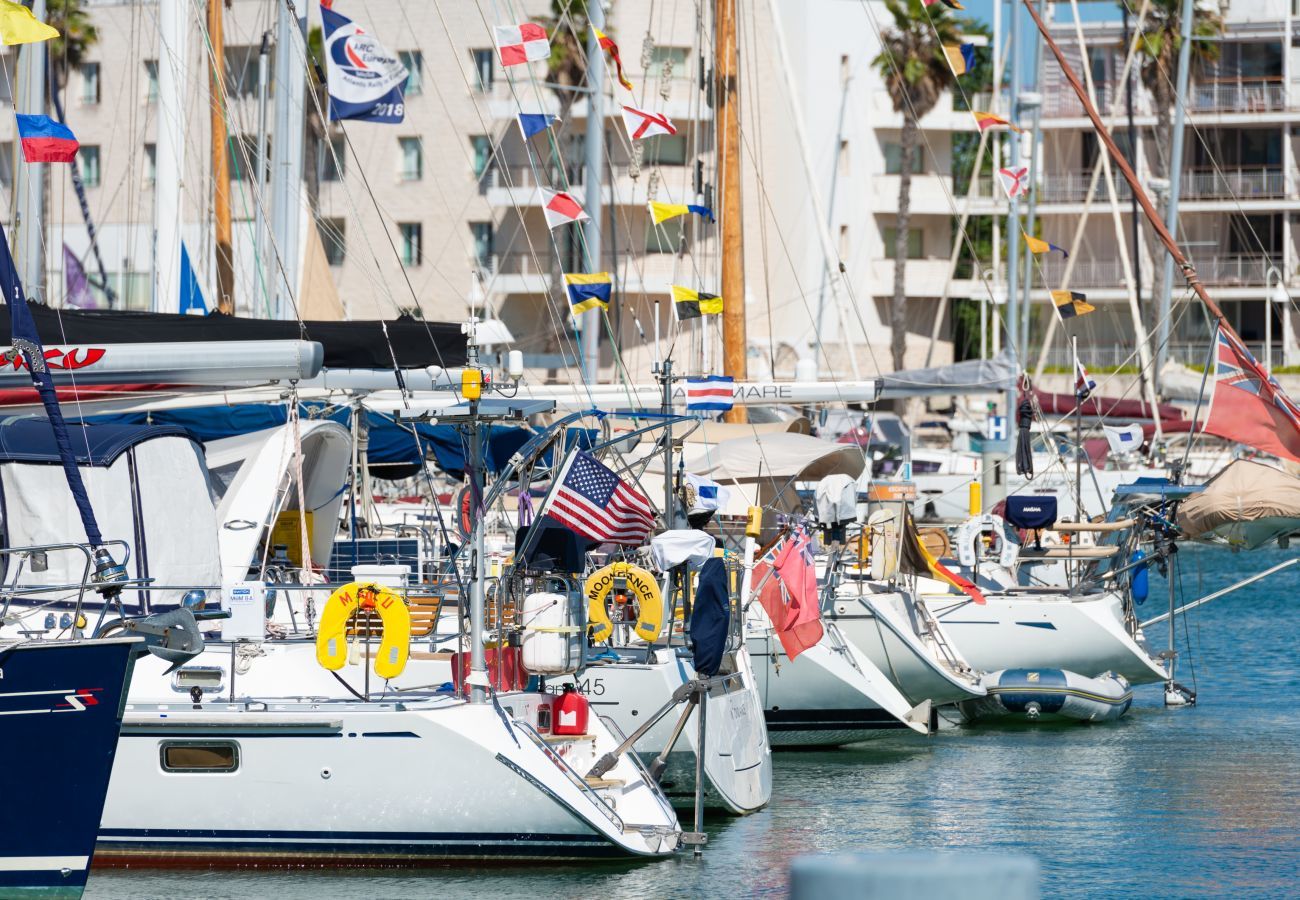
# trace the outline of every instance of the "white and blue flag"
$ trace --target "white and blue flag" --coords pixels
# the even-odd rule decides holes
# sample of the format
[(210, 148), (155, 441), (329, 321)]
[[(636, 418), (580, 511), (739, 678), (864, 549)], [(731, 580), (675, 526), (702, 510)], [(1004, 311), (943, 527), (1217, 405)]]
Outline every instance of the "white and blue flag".
[(1140, 449), (1144, 442), (1145, 436), (1143, 427), (1139, 424), (1135, 423), (1122, 427), (1103, 425), (1105, 435), (1112, 453), (1125, 453)]
[(349, 19), (323, 5), (321, 9), (327, 70), (327, 83), (329, 95), (329, 117), (332, 122), (347, 119), (397, 124), (404, 120), (404, 89), (409, 73), (398, 58)]

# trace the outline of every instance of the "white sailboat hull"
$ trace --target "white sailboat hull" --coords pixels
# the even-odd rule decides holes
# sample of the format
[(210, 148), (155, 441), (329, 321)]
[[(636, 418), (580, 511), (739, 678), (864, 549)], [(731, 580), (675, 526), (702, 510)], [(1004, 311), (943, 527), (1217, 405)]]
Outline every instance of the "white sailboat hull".
[(1166, 672), (1125, 629), (1122, 597), (1114, 592), (1076, 597), (1060, 594), (986, 594), (986, 604), (980, 606), (965, 598), (951, 594), (921, 597), (971, 666), (985, 672), (1022, 668), (1058, 668), (1093, 677), (1109, 671), (1123, 676), (1133, 685), (1166, 680)]
[[(953, 662), (942, 658), (934, 642), (920, 637), (912, 620), (915, 613), (909, 610), (910, 601), (901, 594), (860, 594), (846, 587), (837, 595), (828, 618), (836, 624), (852, 644), (888, 677), (906, 700), (914, 705), (928, 699), (937, 706), (983, 696), (985, 692), (974, 679), (969, 660), (959, 655)], [(956, 653), (957, 647), (949, 640), (949, 647)]]

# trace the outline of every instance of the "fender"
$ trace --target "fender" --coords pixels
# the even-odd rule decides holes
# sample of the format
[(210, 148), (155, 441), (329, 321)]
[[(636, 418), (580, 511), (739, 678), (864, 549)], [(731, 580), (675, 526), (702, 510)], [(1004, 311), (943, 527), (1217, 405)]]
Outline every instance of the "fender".
[[(606, 603), (612, 592), (616, 579), (625, 579), (630, 593), (635, 595), (638, 605), (638, 616), (634, 632), (645, 641), (652, 642), (659, 636), (664, 624), (664, 607), (660, 589), (653, 575), (645, 569), (626, 562), (614, 562), (597, 570), (585, 581), (584, 592), (588, 600), (588, 618), (592, 639), (596, 641), (608, 641), (613, 633), (613, 625)], [(615, 597), (615, 603), (625, 601)]]
[(347, 624), (360, 609), (369, 609), (378, 612), (382, 625), (382, 639), (374, 666), (376, 675), (388, 680), (401, 674), (408, 662), (411, 631), (410, 612), (402, 598), (392, 590), (376, 584), (353, 582), (341, 587), (331, 594), (322, 611), (316, 641), (316, 655), (319, 664), (328, 670), (337, 671), (346, 665), (348, 654), (346, 635)]

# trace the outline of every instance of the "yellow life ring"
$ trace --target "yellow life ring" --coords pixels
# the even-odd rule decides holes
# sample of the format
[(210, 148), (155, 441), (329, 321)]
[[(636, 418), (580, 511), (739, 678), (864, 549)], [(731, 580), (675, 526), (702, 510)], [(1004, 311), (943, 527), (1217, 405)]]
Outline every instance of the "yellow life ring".
[(345, 633), (348, 621), (361, 609), (374, 609), (378, 614), (383, 626), (381, 643), (375, 663), (375, 672), (380, 678), (390, 679), (400, 675), (407, 663), (411, 633), (411, 619), (409, 610), (400, 595), (385, 587), (370, 583), (352, 582), (333, 592), (323, 608), (316, 640), (316, 654), (319, 664), (331, 671), (342, 669), (347, 662), (348, 650)]
[[(606, 601), (614, 594), (613, 602), (622, 605), (632, 599), (636, 600), (636, 618), (635, 633), (645, 641), (652, 642), (659, 636), (664, 624), (664, 610), (660, 588), (652, 573), (638, 566), (624, 562), (615, 562), (595, 571), (585, 582), (584, 592), (588, 600), (589, 628), (594, 641), (607, 641), (613, 634), (613, 625)], [(627, 593), (613, 593), (616, 581), (626, 581)]]

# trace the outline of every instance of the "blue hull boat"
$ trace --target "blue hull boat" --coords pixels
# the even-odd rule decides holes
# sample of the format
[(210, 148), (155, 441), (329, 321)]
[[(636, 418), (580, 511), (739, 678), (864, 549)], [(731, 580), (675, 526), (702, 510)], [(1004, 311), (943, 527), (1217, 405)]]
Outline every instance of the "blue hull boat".
[(23, 767), (5, 779), (0, 807), (0, 896), (80, 897), (85, 886), (112, 769), (133, 662), (142, 641), (135, 637), (76, 641), (30, 641), (0, 646), (0, 745), (11, 759), (21, 755)]

